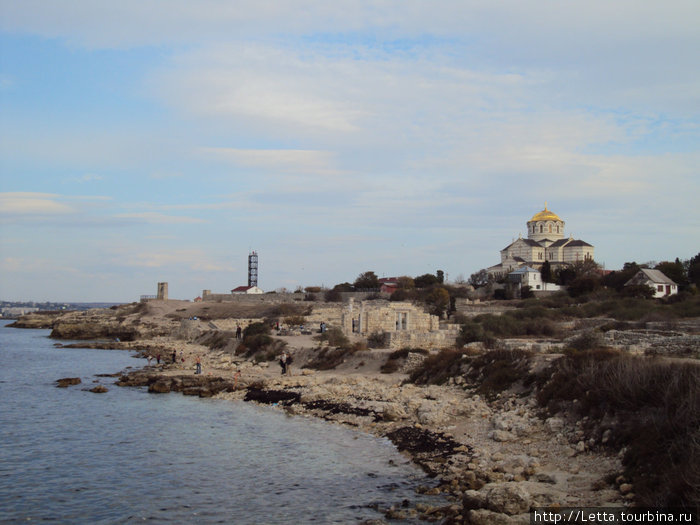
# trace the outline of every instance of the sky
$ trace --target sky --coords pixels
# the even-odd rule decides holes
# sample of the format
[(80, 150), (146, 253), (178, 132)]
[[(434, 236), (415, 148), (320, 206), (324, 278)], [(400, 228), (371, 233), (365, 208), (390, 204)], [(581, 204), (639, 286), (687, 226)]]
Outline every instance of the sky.
[(697, 0), (478, 1), (458, 0), (287, 0), (125, 0), (106, 2), (87, 0), (0, 0), (0, 300), (131, 302), (156, 291), (157, 282), (167, 281), (171, 298), (192, 299), (207, 289), (220, 294), (247, 283), (247, 256), (252, 249), (259, 253), (259, 286), (266, 291), (349, 282), (370, 269), (380, 276), (420, 275), (442, 269), (450, 282), (500, 262), (500, 250), (526, 231), (526, 222), (546, 205), (566, 222), (565, 233), (595, 246), (595, 260), (614, 271), (625, 263), (687, 259), (700, 252), (700, 8)]

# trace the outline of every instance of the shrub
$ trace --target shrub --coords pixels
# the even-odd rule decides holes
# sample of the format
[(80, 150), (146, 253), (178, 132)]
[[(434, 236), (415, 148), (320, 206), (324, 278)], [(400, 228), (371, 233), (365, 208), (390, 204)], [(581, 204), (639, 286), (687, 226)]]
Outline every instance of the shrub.
[[(583, 416), (587, 416), (595, 422), (607, 414), (612, 438), (610, 444), (626, 451), (623, 460), (627, 475), (634, 484), (637, 503), (642, 506), (697, 506), (700, 502), (700, 389), (700, 368), (694, 363), (675, 363), (635, 357), (611, 350), (599, 349), (582, 352), (574, 351), (554, 362), (549, 370), (540, 377), (540, 390), (537, 397), (539, 403), (554, 412), (573, 407)], [(574, 405), (566, 402), (574, 400), (580, 401)]]
[(325, 332), (315, 337), (316, 340), (321, 341), (325, 341), (331, 346), (347, 348), (350, 346), (350, 342), (348, 338), (344, 335), (341, 329), (337, 327), (331, 327)]
[(341, 291), (334, 288), (335, 289), (327, 290), (324, 294), (324, 298), (326, 302), (342, 302), (342, 296)]
[(588, 330), (576, 337), (568, 343), (569, 348), (579, 351), (591, 350), (602, 347), (603, 339), (600, 333), (590, 330)]
[(518, 381), (527, 379), (530, 359), (533, 355), (530, 351), (516, 349), (514, 350), (493, 350), (470, 359), (471, 368), (467, 377), (478, 385), (476, 391), (490, 398), (494, 397), (499, 393), (509, 388)]
[(387, 344), (387, 340), (388, 338), (386, 333), (382, 332), (377, 332), (370, 334), (367, 338), (367, 343), (370, 348), (385, 348)]
[(329, 370), (335, 368), (344, 361), (346, 357), (355, 353), (357, 349), (353, 347), (338, 348), (324, 347), (317, 352), (317, 354), (302, 368), (306, 368), (320, 370)]
[(410, 374), (408, 381), (417, 384), (443, 384), (451, 377), (458, 375), (461, 370), (463, 352), (455, 349), (443, 349), (439, 353), (428, 356), (423, 363)]

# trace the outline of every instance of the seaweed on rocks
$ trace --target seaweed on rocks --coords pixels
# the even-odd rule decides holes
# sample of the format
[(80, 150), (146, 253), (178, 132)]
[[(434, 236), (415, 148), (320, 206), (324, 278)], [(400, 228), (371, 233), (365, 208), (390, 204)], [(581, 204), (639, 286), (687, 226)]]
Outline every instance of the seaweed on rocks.
[(295, 392), (291, 392), (279, 390), (268, 390), (256, 388), (248, 388), (248, 389), (243, 401), (253, 401), (265, 404), (281, 404), (287, 406), (300, 402), (300, 394)]
[(367, 408), (355, 407), (347, 403), (337, 403), (324, 400), (318, 400), (302, 403), (305, 409), (311, 410), (320, 410), (330, 414), (346, 414), (367, 417), (372, 417), (375, 422), (381, 421), (383, 420), (383, 416), (375, 411)]
[[(396, 446), (399, 451), (409, 453), (418, 465), (422, 467), (429, 475), (434, 476), (438, 474), (438, 469), (434, 468), (434, 464), (444, 464), (452, 455), (465, 450), (465, 445), (456, 441), (451, 437), (439, 432), (435, 432), (425, 429), (412, 426), (405, 426), (388, 433), (386, 437)], [(467, 447), (466, 452), (471, 453), (471, 448)]]

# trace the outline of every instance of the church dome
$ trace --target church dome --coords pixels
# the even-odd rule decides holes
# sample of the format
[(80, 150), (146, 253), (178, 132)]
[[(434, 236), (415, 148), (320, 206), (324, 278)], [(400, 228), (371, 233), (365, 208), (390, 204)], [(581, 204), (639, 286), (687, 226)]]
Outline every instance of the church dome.
[(549, 221), (547, 220), (556, 221), (561, 221), (563, 222), (561, 218), (551, 211), (547, 209), (547, 206), (545, 202), (545, 208), (533, 216), (530, 222), (537, 221)]

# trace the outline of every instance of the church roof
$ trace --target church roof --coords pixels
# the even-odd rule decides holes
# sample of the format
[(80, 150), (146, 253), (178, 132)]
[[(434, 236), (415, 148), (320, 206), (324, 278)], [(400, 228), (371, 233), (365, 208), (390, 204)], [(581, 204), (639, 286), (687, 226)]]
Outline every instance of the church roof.
[(550, 248), (555, 247), (561, 247), (566, 245), (572, 240), (568, 238), (566, 239), (560, 239), (556, 241), (550, 245)]
[(545, 208), (541, 211), (536, 214), (532, 217), (531, 221), (546, 221), (548, 220), (561, 221), (563, 222), (561, 218), (551, 211), (547, 209), (547, 205), (545, 202)]
[(513, 246), (517, 243), (522, 242), (529, 246), (534, 247), (542, 247), (542, 245), (538, 242), (532, 239), (531, 239), (520, 238), (515, 241), (507, 246), (502, 250), (500, 251), (504, 251)]
[(593, 246), (588, 243), (584, 241), (580, 240), (573, 240), (566, 246)]

